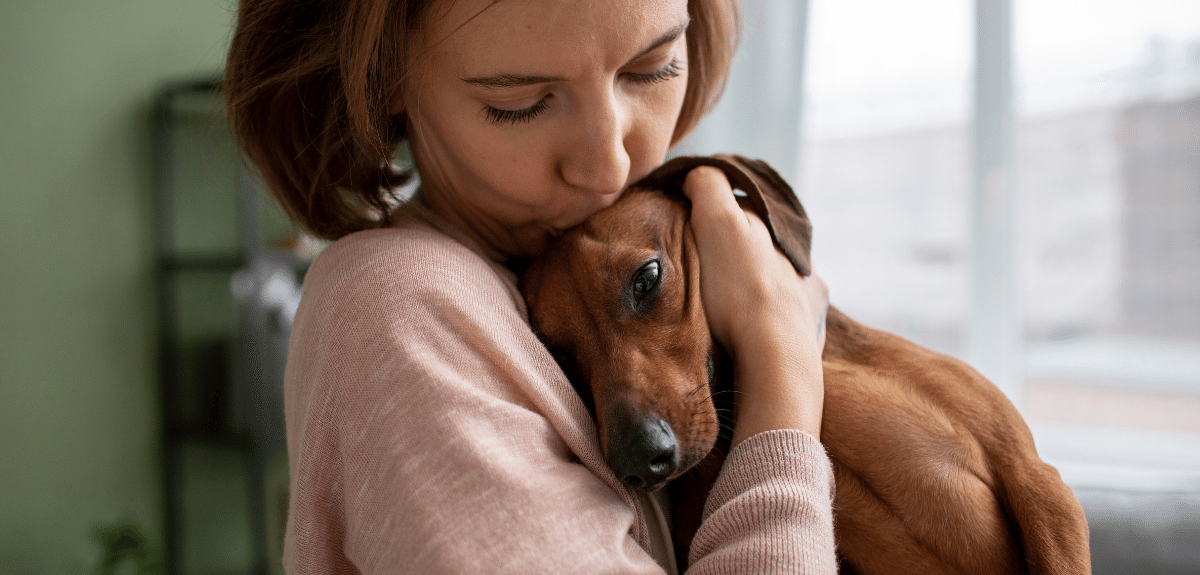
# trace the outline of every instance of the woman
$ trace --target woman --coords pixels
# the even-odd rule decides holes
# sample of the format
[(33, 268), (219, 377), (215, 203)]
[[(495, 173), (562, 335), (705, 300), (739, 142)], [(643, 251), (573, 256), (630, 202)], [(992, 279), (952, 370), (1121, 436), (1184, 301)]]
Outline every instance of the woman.
[[(318, 236), (336, 240), (311, 266), (293, 332), (285, 384), (291, 490), (284, 560), (289, 573), (674, 572), (667, 510), (657, 498), (631, 491), (606, 468), (588, 411), (528, 326), (510, 262), (538, 255), (557, 234), (614, 201), (624, 187), (652, 170), (715, 102), (733, 50), (736, 15), (732, 0), (594, 0), (362, 0), (327, 3), (292, 0), (242, 0), (225, 83), (233, 125), (243, 147), (292, 218)], [(739, 394), (734, 446), (707, 504), (707, 516), (688, 555), (693, 572), (834, 571), (830, 467), (818, 438), (822, 400), (819, 326), (827, 295), (820, 279), (801, 279), (774, 249), (762, 223), (736, 208), (727, 180), (715, 169), (696, 169), (686, 180), (703, 267), (701, 293), (714, 335), (738, 360)], [(400, 203), (389, 191), (408, 179), (388, 161), (401, 141), (408, 142), (421, 186), (413, 199)]]

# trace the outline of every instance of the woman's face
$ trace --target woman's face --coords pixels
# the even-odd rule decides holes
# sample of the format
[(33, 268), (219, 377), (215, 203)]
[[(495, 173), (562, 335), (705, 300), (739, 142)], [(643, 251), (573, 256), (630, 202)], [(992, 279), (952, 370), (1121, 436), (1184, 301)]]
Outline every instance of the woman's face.
[(622, 189), (659, 165), (666, 155), (685, 94), (687, 62), (685, 30), (689, 20), (686, 0), (463, 0), (441, 1), (430, 7), (425, 26), (410, 42), (409, 74), (391, 111), (407, 113), (409, 139), (422, 183), (422, 195), (437, 213), (476, 238), (493, 259), (539, 254), (553, 237), (615, 201)]

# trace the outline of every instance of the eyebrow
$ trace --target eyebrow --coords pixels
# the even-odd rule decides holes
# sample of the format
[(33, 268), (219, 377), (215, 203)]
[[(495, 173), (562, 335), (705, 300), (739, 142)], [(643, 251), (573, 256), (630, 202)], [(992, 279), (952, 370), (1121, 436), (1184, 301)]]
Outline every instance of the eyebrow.
[[(480, 77), (462, 78), (464, 82), (485, 88), (498, 89), (565, 81), (565, 78), (553, 76), (527, 75), (502, 73), (498, 74)], [(684, 34), (690, 25), (690, 18), (669, 31), (656, 40), (631, 60), (635, 60), (665, 45), (674, 41)]]

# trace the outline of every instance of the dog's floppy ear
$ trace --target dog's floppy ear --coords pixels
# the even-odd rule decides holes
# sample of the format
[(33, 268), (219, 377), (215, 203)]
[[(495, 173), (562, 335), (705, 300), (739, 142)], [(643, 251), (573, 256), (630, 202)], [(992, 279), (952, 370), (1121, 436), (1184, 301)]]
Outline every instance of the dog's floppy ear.
[(632, 186), (643, 189), (659, 189), (669, 194), (682, 196), (682, 185), (687, 173), (696, 167), (704, 165), (713, 166), (722, 170), (734, 188), (746, 194), (745, 201), (765, 223), (773, 239), (785, 254), (801, 276), (812, 274), (810, 250), (811, 251), (812, 228), (805, 211), (791, 188), (776, 171), (764, 162), (733, 155), (724, 154), (711, 157), (687, 156), (674, 158)]

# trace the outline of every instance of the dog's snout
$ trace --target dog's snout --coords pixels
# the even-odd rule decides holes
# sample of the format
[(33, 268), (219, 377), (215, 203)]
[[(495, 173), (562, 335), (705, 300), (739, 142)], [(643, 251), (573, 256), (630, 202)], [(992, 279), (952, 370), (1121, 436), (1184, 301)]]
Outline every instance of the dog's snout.
[(652, 416), (633, 423), (620, 431), (615, 431), (608, 456), (609, 464), (615, 473), (629, 486), (640, 489), (650, 489), (657, 488), (677, 470), (680, 462), (679, 448), (675, 435), (665, 420)]

